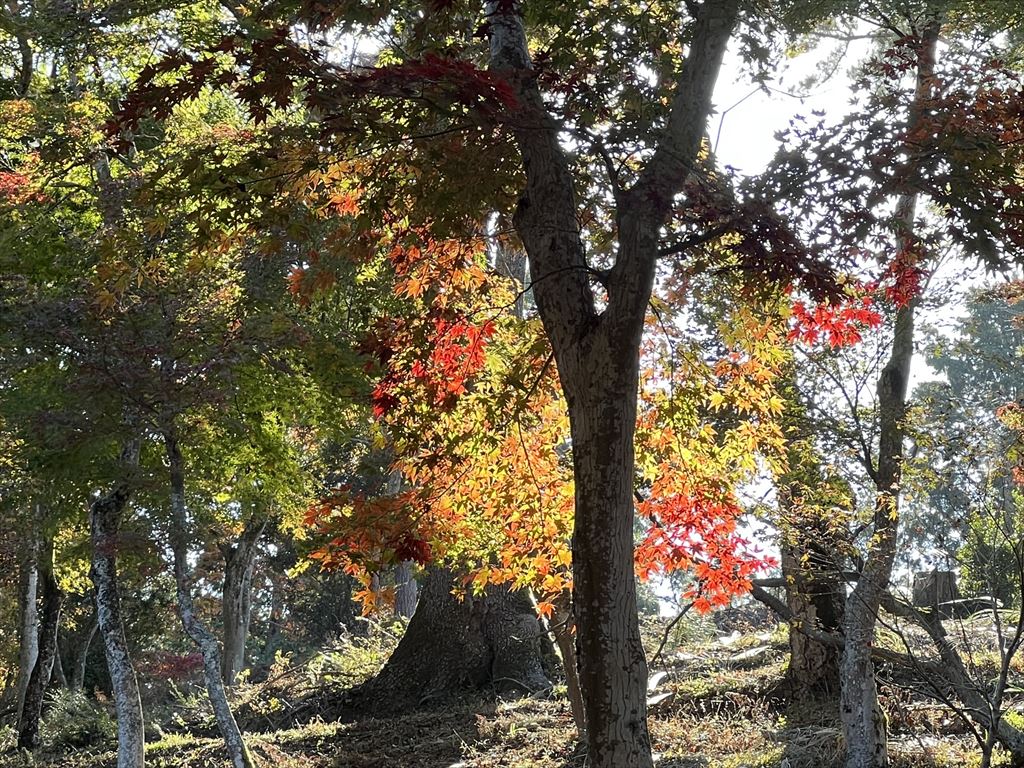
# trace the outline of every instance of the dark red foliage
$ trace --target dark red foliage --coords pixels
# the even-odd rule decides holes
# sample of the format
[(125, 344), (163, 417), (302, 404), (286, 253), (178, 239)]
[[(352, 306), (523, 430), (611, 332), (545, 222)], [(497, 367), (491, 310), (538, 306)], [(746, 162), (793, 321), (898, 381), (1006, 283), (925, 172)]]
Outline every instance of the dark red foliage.
[[(468, 112), (479, 120), (497, 121), (500, 115), (517, 107), (516, 91), (508, 81), (465, 60), (428, 53), (422, 58), (387, 66), (351, 71), (330, 63), (316, 51), (304, 48), (291, 39), (291, 31), (283, 25), (253, 36), (227, 35), (200, 56), (179, 51), (167, 54), (157, 64), (144, 67), (130, 93), (123, 100), (115, 117), (105, 127), (110, 136), (117, 138), (136, 131), (142, 118), (167, 119), (175, 105), (195, 98), (205, 86), (231, 87), (257, 124), (265, 122), (274, 108), (283, 108), (295, 100), (323, 115), (333, 116), (322, 122), (326, 131), (351, 128), (351, 117), (358, 101), (371, 96), (413, 101), (427, 99), (435, 106), (445, 105), (452, 111)], [(346, 118), (336, 124), (336, 118)]]
[(145, 676), (151, 679), (180, 682), (202, 668), (203, 662), (202, 655), (198, 653), (182, 654), (166, 651), (153, 651), (145, 656), (140, 665)]

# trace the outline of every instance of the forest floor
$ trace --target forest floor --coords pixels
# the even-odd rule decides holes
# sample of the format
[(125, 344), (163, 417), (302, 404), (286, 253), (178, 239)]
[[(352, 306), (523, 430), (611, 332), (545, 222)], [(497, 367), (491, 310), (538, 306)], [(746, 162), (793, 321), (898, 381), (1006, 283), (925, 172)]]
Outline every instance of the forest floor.
[[(517, 699), (472, 698), (394, 717), (332, 721), (322, 695), (324, 685), (338, 687), (340, 677), (302, 667), (303, 685), (290, 684), (295, 700), (283, 702), (284, 684), (268, 697), (266, 686), (250, 688), (262, 696), (257, 707), (251, 699), (243, 705), (252, 750), (263, 765), (284, 768), (583, 768), (586, 760), (574, 750), (573, 727), (567, 702), (557, 687), (553, 694)], [(671, 644), (652, 665), (651, 731), (659, 768), (826, 768), (837, 764), (841, 741), (833, 707), (817, 702), (787, 703), (779, 694), (788, 648), (784, 630), (777, 629), (691, 639)], [(891, 732), (890, 755), (895, 768), (968, 768), (979, 763), (979, 750), (968, 732), (948, 711), (893, 684), (882, 689)], [(220, 768), (226, 764), (221, 744), (208, 726), (192, 727), (172, 707), (162, 713), (167, 725), (162, 737), (147, 745), (147, 764), (156, 768)], [(0, 767), (115, 768), (110, 730), (97, 744), (73, 747), (54, 742), (33, 758), (9, 750), (13, 735), (8, 730), (0, 734)], [(280, 712), (307, 710), (314, 701), (320, 709), (307, 722), (291, 727), (275, 727)], [(651, 643), (656, 649), (661, 634), (656, 622), (651, 624)], [(196, 710), (197, 697), (180, 708)], [(55, 721), (49, 732), (68, 726)]]

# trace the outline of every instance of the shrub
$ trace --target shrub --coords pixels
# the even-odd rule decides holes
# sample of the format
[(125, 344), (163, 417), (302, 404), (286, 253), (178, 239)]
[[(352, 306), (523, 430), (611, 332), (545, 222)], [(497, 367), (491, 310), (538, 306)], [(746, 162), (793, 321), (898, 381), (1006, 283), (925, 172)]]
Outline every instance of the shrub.
[(60, 690), (53, 696), (50, 707), (43, 718), (40, 729), (40, 733), (43, 744), (52, 749), (72, 749), (86, 747), (112, 740), (116, 737), (116, 725), (107, 708), (99, 701), (90, 698), (82, 691)]

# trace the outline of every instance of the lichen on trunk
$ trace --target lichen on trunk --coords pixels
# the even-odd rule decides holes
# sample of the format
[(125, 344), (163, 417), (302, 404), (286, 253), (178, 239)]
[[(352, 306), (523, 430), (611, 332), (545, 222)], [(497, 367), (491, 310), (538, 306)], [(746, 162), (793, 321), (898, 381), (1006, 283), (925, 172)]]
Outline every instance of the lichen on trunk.
[[(117, 718), (118, 749), (117, 756), (117, 768), (142, 768), (144, 764), (144, 730), (143, 713), (139, 689), (125, 634), (121, 607), (117, 559), (118, 539), (123, 515), (130, 499), (132, 486), (126, 478), (119, 483), (109, 492), (96, 498), (90, 505), (89, 513), (92, 548), (91, 577), (95, 587), (98, 626), (103, 641)], [(124, 444), (121, 454), (121, 464), (127, 474), (138, 464), (140, 445), (139, 440), (131, 439)]]
[(221, 650), (216, 638), (199, 619), (195, 612), (187, 570), (188, 540), (188, 527), (185, 491), (185, 468), (173, 418), (167, 418), (162, 426), (162, 430), (170, 477), (170, 521), (173, 567), (179, 616), (186, 635), (194, 642), (202, 657), (205, 683), (213, 711), (233, 768), (255, 768), (256, 764), (230, 708), (222, 676)]

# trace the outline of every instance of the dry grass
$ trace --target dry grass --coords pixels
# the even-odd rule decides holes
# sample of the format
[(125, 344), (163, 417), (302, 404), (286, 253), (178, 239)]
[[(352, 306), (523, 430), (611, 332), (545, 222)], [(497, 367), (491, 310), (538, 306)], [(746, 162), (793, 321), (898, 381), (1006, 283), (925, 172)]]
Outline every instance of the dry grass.
[[(670, 647), (655, 671), (667, 672), (656, 691), (673, 694), (651, 710), (651, 734), (659, 768), (825, 768), (840, 765), (842, 741), (832, 708), (817, 702), (788, 703), (779, 693), (785, 669), (786, 641), (784, 632), (751, 634), (727, 645), (712, 639), (691, 640), (683, 647)], [(560, 696), (547, 699), (471, 700), (388, 719), (365, 718), (346, 723), (315, 720), (294, 727), (249, 734), (251, 748), (263, 765), (282, 768), (584, 768), (585, 760), (576, 751), (572, 721), (565, 699)], [(961, 724), (943, 708), (894, 687), (882, 689), (892, 732), (890, 751), (893, 768), (971, 768), (979, 763), (979, 751)], [(227, 764), (218, 739), (174, 732), (148, 747), (148, 764), (157, 768), (220, 768)], [(116, 762), (109, 743), (92, 749), (38, 755), (34, 759), (8, 751), (0, 756), (2, 768), (114, 768)], [(285, 703), (285, 709), (309, 698), (310, 686), (305, 683), (294, 701)], [(256, 691), (246, 690), (249, 709), (258, 711)], [(11, 745), (10, 731), (0, 734), (0, 749)], [(273, 696), (287, 696), (288, 691), (276, 683)]]

